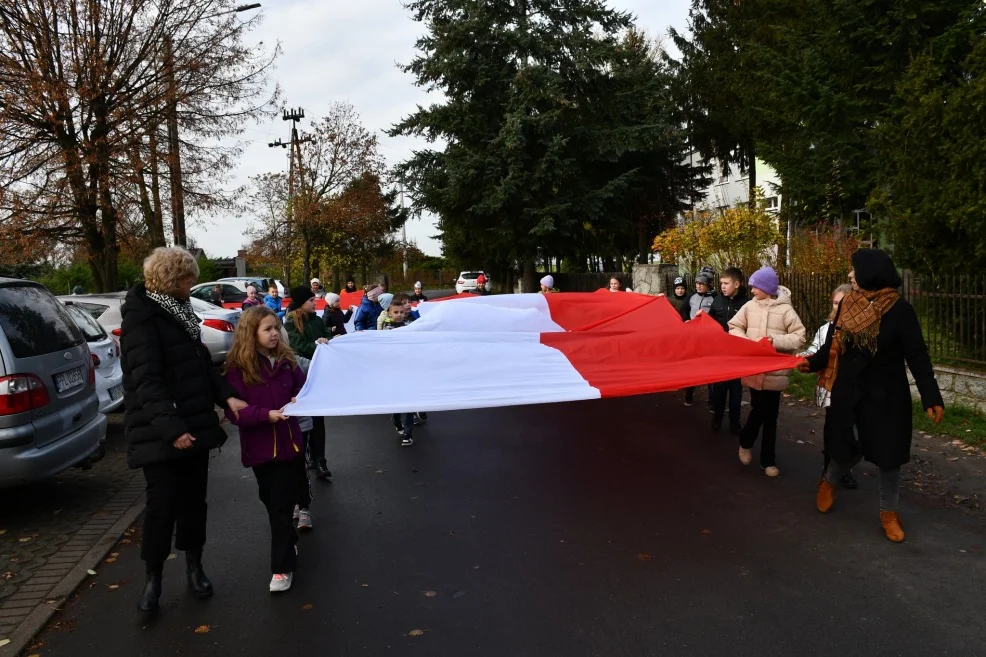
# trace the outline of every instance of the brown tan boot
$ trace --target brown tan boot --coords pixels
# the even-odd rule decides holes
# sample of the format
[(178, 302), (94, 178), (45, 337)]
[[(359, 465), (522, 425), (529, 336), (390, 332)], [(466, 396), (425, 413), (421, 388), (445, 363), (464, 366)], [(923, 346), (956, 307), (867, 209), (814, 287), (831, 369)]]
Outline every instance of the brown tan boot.
[(819, 481), (816, 501), (816, 505), (819, 512), (826, 513), (831, 509), (834, 503), (834, 487), (823, 478)]
[(901, 526), (898, 515), (895, 511), (880, 511), (881, 523), (887, 538), (892, 542), (899, 543), (904, 541), (905, 535)]

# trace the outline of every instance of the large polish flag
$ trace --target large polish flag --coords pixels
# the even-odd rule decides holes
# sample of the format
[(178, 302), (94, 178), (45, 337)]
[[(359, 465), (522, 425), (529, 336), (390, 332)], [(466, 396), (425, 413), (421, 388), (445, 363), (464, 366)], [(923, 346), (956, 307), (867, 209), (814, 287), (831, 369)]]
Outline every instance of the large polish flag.
[(661, 392), (794, 367), (799, 359), (776, 352), (771, 345), (731, 336), (705, 314), (684, 323), (665, 298), (631, 293), (612, 293), (604, 290), (596, 293), (568, 293), (479, 296), (419, 304), (420, 319), (407, 327), (386, 331), (367, 331), (340, 336), (318, 347), (301, 393), (285, 413), (300, 416), (336, 416), (466, 409), (583, 400)]

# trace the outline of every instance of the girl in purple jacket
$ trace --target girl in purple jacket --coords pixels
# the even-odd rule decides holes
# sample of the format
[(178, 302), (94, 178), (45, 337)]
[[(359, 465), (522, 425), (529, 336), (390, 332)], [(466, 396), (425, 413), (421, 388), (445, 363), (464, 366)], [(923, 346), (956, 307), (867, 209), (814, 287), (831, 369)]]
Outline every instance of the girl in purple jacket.
[(227, 411), (227, 419), (239, 427), (242, 464), (253, 469), (258, 485), (260, 498), (267, 510), (271, 529), (271, 569), (273, 576), (269, 588), (271, 592), (286, 592), (291, 586), (297, 558), (297, 535), (292, 519), (294, 506), (306, 491), (299, 490), (300, 482), (307, 479), (302, 442), (302, 433), (297, 418), (284, 415), (282, 410), (300, 391), (305, 381), (305, 375), (299, 366), (291, 348), (281, 340), (280, 324), (275, 314), (266, 306), (248, 309), (243, 313), (236, 328), (233, 345), (227, 357), (225, 369), (226, 379), (248, 406), (240, 411), (237, 418)]

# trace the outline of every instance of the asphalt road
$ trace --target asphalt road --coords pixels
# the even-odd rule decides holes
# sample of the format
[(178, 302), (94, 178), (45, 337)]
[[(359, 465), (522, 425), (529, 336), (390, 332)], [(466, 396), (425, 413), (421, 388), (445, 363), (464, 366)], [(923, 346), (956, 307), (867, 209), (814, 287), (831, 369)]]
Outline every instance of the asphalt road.
[(711, 434), (703, 405), (684, 410), (675, 394), (589, 402), (433, 414), (412, 448), (402, 449), (387, 417), (328, 419), (333, 484), (318, 486), (314, 532), (302, 537), (300, 567), (293, 590), (277, 597), (269, 594), (267, 525), (251, 473), (239, 466), (236, 439), (212, 463), (207, 568), (219, 592), (210, 602), (195, 601), (184, 591), (182, 558), (167, 562), (162, 613), (152, 624), (141, 621), (134, 608), (143, 582), (135, 537), (61, 616), (34, 651), (48, 657), (86, 655), (212, 655), (244, 657), (274, 655), (601, 656), (986, 655), (986, 623), (982, 622), (986, 535), (980, 518), (914, 494), (903, 497), (902, 516), (908, 542), (891, 544), (880, 531), (873, 469), (860, 468), (861, 489), (840, 493), (832, 513), (824, 517), (812, 507), (820, 456), (787, 432), (778, 450), (783, 475), (775, 480), (737, 462), (733, 438)]

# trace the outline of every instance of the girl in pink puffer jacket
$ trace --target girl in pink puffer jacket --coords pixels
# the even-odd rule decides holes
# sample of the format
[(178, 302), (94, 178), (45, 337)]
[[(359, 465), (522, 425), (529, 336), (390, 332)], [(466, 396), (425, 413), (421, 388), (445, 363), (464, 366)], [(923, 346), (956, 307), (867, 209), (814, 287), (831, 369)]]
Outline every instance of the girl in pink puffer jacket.
[[(779, 285), (777, 274), (772, 268), (766, 267), (755, 272), (748, 281), (753, 299), (744, 305), (729, 322), (729, 333), (756, 341), (767, 340), (778, 352), (796, 354), (805, 346), (806, 330), (791, 303), (791, 291)], [(762, 429), (763, 435), (760, 457), (761, 466), (767, 476), (775, 477), (781, 474), (776, 462), (776, 436), (781, 394), (789, 385), (790, 369), (743, 377), (742, 383), (751, 389), (751, 411), (739, 437), (739, 460), (745, 465), (752, 463), (752, 449)]]

